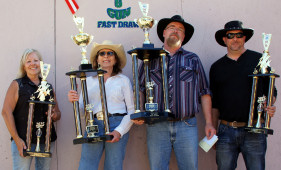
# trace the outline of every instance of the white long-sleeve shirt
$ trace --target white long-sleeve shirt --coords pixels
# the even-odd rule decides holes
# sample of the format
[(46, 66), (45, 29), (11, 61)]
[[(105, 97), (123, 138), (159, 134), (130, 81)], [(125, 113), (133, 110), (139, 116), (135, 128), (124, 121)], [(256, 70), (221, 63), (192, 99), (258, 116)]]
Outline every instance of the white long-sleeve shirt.
[[(114, 129), (119, 132), (121, 135), (121, 137), (129, 131), (133, 123), (130, 119), (130, 114), (134, 113), (134, 107), (133, 92), (131, 83), (128, 77), (120, 73), (114, 76), (110, 77), (109, 77), (105, 83), (105, 89), (107, 102), (108, 112), (112, 114), (117, 113), (127, 113), (127, 115), (123, 117), (123, 118), (119, 126), (118, 126)], [(93, 109), (92, 109), (94, 114), (98, 112), (102, 111), (102, 107), (101, 102), (99, 84), (98, 77), (96, 76), (94, 77), (87, 77), (86, 81), (87, 83), (87, 87), (89, 103), (94, 105)], [(80, 95), (79, 104), (80, 108), (84, 108), (83, 104), (83, 100), (82, 93)]]

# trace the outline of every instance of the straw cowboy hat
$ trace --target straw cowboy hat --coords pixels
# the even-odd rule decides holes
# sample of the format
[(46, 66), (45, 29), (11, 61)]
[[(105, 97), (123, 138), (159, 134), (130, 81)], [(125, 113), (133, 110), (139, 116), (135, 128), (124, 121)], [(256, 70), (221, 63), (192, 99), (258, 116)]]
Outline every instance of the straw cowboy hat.
[(184, 21), (184, 19), (179, 15), (174, 15), (173, 17), (169, 18), (164, 18), (160, 20), (157, 26), (157, 33), (159, 38), (163, 43), (164, 41), (163, 32), (169, 23), (174, 22), (178, 22), (182, 24), (185, 28), (185, 37), (182, 43), (182, 45), (186, 44), (191, 38), (194, 32), (194, 27), (190, 24)]
[(95, 42), (94, 43), (92, 47), (91, 53), (90, 56), (90, 62), (93, 63), (96, 59), (98, 52), (103, 49), (109, 49), (115, 52), (118, 55), (115, 57), (118, 57), (120, 62), (120, 67), (121, 69), (125, 67), (126, 63), (126, 55), (123, 46), (120, 44), (114, 44), (109, 40), (105, 40), (100, 44), (99, 44)]
[(246, 42), (253, 36), (254, 30), (250, 28), (245, 28), (243, 27), (243, 23), (241, 21), (235, 20), (233, 21), (231, 21), (225, 24), (224, 29), (218, 30), (215, 34), (216, 41), (222, 46), (226, 47), (225, 42), (224, 44), (223, 37), (227, 36), (226, 35), (227, 30), (228, 31), (235, 30), (242, 30), (244, 35), (246, 36), (245, 42)]

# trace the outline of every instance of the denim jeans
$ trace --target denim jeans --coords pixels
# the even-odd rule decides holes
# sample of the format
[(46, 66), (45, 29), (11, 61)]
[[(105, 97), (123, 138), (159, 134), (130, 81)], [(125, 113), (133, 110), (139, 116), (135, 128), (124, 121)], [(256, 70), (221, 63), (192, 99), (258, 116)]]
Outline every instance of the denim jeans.
[(183, 121), (172, 122), (168, 121), (158, 123), (150, 125), (147, 125), (147, 142), (149, 158), (150, 166), (151, 170), (169, 170), (169, 162), (172, 149), (174, 149), (179, 170), (197, 170), (198, 166), (198, 138), (197, 121), (195, 117), (190, 119)]
[(235, 128), (228, 126), (220, 124), (218, 131), (218, 141), (216, 145), (216, 160), (219, 170), (234, 170), (237, 166), (237, 160), (240, 152), (242, 153), (246, 166), (247, 170), (265, 170), (265, 156), (267, 144), (266, 135), (262, 134), (255, 133), (251, 133), (244, 130), (244, 128)]
[[(29, 170), (30, 168), (33, 157), (28, 156), (24, 157), (22, 157), (20, 156), (16, 145), (14, 139), (11, 143), (12, 156), (13, 162), (13, 170)], [(35, 170), (49, 170), (50, 168), (51, 162), (51, 158), (38, 157), (34, 157), (35, 161)], [(52, 153), (54, 149), (55, 142), (51, 142), (50, 151)], [(36, 146), (36, 144), (31, 144), (31, 150), (35, 150)], [(45, 146), (44, 144), (41, 144), (40, 147), (41, 150), (44, 150)]]
[[(98, 166), (104, 149), (106, 151), (105, 152), (104, 170), (122, 170), (123, 168), (123, 161), (125, 156), (126, 146), (126, 145), (128, 141), (129, 133), (126, 133), (118, 142), (112, 143), (104, 142), (88, 143), (82, 144), (82, 149), (81, 156), (79, 164), (79, 170), (98, 170)], [(111, 132), (118, 126), (123, 118), (123, 116), (117, 116), (115, 117), (109, 117), (110, 131)], [(104, 127), (103, 120), (99, 120), (95, 119), (95, 124), (98, 125), (99, 131), (98, 135), (104, 134)]]

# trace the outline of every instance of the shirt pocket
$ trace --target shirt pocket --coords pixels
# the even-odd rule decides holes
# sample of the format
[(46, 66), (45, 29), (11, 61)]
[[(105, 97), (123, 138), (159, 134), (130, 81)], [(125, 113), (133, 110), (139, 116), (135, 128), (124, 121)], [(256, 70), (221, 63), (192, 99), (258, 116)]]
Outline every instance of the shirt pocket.
[(195, 72), (192, 67), (186, 66), (180, 66), (179, 71), (180, 69), (179, 74), (180, 72), (179, 77), (180, 75), (180, 81), (185, 82), (185, 83), (192, 82), (194, 75)]

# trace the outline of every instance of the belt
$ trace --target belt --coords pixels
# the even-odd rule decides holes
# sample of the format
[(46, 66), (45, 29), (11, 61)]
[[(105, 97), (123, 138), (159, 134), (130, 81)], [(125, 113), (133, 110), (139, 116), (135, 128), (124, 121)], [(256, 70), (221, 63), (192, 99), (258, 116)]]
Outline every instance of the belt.
[(230, 122), (223, 120), (222, 119), (220, 123), (224, 125), (230, 126), (234, 128), (240, 127), (244, 127), (248, 124), (245, 122), (238, 122), (236, 121)]
[(192, 116), (186, 116), (183, 118), (175, 118), (171, 120), (168, 120), (172, 122), (181, 121), (187, 120), (192, 118), (196, 116), (194, 115), (190, 115)]
[[(109, 112), (108, 117), (122, 116), (128, 115), (126, 114), (128, 113), (116, 113), (112, 114), (110, 113)], [(101, 119), (103, 120), (103, 116), (102, 112), (96, 112), (98, 113), (94, 114), (94, 118)]]

